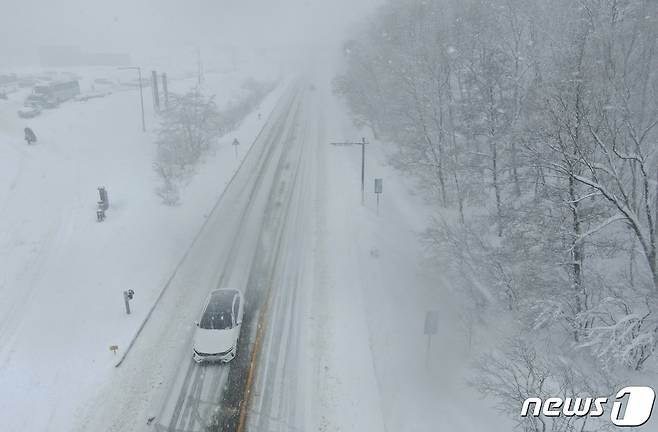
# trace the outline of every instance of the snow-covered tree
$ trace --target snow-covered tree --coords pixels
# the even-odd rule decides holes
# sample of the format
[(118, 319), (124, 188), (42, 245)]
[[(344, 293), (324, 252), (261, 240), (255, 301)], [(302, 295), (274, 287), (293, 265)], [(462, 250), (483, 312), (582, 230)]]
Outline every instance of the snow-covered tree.
[(603, 367), (640, 369), (654, 359), (658, 338), (658, 48), (658, 2), (650, 0), (410, 0), (399, 2), (390, 0), (349, 44), (344, 73), (336, 79), (336, 89), (344, 95), (358, 123), (375, 129), (379, 138), (398, 145), (392, 164), (414, 174), (429, 199), (437, 203), (437, 214), (424, 237), (471, 299), (478, 314), (488, 307), (509, 311), (524, 331), (562, 336)]

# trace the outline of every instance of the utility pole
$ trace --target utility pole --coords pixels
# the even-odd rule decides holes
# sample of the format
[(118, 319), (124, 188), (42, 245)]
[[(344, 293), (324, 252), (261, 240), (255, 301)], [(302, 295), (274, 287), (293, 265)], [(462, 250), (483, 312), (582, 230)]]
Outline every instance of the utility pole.
[(197, 47), (197, 60), (198, 84), (199, 92), (201, 87), (202, 79), (202, 67), (200, 49), (201, 48)]
[(162, 84), (164, 99), (164, 103), (165, 109), (167, 109), (169, 105), (168, 88), (167, 78), (167, 74), (166, 73), (162, 73)]
[(139, 81), (140, 99), (141, 109), (142, 129), (144, 133), (146, 131), (145, 126), (145, 119), (144, 108), (143, 93), (142, 76), (140, 67), (120, 67), (117, 69), (122, 70), (137, 70), (138, 72)]
[(363, 206), (364, 204), (365, 190), (365, 146), (366, 142), (365, 137), (362, 137), (361, 148), (362, 152), (361, 169), (361, 202)]
[(332, 145), (342, 146), (357, 145), (361, 145), (361, 157), (362, 155), (361, 162), (361, 204), (364, 205), (365, 199), (365, 147), (367, 142), (364, 136), (360, 142), (331, 142)]
[(154, 69), (152, 72), (152, 81), (153, 101), (154, 107), (158, 112), (160, 109), (159, 90), (157, 73)]

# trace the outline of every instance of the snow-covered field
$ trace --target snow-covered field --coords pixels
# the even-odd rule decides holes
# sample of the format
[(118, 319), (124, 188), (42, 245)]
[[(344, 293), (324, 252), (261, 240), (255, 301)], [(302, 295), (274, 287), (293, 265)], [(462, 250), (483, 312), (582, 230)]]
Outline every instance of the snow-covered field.
[[(46, 431), (70, 430), (76, 408), (110, 378), (110, 372), (127, 347), (238, 166), (231, 143), (236, 136), (240, 142), (240, 160), (264, 124), (282, 89), (270, 93), (261, 107), (262, 118), (254, 111), (235, 133), (223, 138), (182, 192), (182, 206), (165, 207), (154, 192), (159, 182), (152, 168), (154, 156), (154, 131), (157, 119), (152, 110), (149, 88), (144, 91), (147, 133), (141, 131), (138, 91), (128, 90), (85, 102), (70, 101), (33, 119), (19, 119), (15, 112), (23, 105), (24, 92), (11, 93), (9, 101), (0, 101), (0, 389), (1, 421), (3, 430)], [(246, 74), (207, 74), (203, 88), (216, 96), (219, 108), (238, 93)], [(107, 187), (110, 205), (105, 222), (96, 223), (95, 210), (99, 185)], [(125, 315), (122, 292), (130, 288), (135, 291), (131, 315)], [(29, 147), (23, 140), (23, 127), (32, 127), (39, 141)], [(171, 80), (170, 90), (184, 90), (190, 82)], [(120, 347), (115, 355), (109, 350), (110, 344)]]

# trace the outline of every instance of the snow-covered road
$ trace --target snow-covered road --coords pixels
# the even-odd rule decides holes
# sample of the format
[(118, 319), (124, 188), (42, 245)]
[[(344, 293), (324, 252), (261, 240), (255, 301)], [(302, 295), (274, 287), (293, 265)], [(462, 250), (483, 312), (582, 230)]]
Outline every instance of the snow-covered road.
[[(272, 275), (270, 303), (263, 320), (264, 328), (245, 428), (249, 431), (354, 431), (362, 432), (455, 430), (468, 431), (508, 431), (511, 427), (487, 402), (479, 399), (476, 391), (465, 384), (471, 376), (470, 361), (482, 352), (469, 339), (469, 330), (458, 299), (439, 268), (428, 265), (419, 236), (432, 212), (412, 191), (413, 183), (387, 164), (387, 154), (376, 140), (368, 145), (366, 168), (366, 205), (360, 206), (360, 149), (356, 147), (334, 147), (329, 142), (358, 140), (363, 132), (356, 129), (341, 102), (331, 93), (329, 66), (313, 75), (314, 90), (307, 92), (301, 137), (304, 144), (303, 161), (277, 253), (277, 265)], [(438, 310), (440, 327), (428, 360), (423, 325), (426, 311)], [(378, 216), (372, 182), (375, 177), (385, 178), (386, 190)]]
[[(284, 96), (269, 125), (262, 133), (235, 179), (225, 193), (226, 202), (222, 201), (211, 229), (221, 230), (225, 227), (231, 227), (232, 238), (222, 246), (228, 249), (226, 260), (220, 264), (222, 268), (219, 279), (212, 287), (239, 287), (246, 294), (246, 311), (237, 358), (228, 365), (198, 365), (190, 361), (182, 364), (176, 382), (165, 401), (155, 429), (166, 430), (202, 430), (213, 422), (223, 430), (228, 425), (236, 426), (250, 361), (253, 337), (265, 293), (269, 290), (272, 271), (276, 264), (275, 258), (280, 250), (280, 228), (290, 209), (290, 194), (300, 166), (299, 153), (300, 147), (297, 135), (304, 92), (296, 86)], [(189, 351), (190, 339), (182, 349)]]
[[(297, 88), (291, 87), (281, 98), (270, 118), (207, 220), (204, 227), (127, 357), (117, 370), (114, 381), (108, 384), (107, 391), (100, 392), (99, 400), (90, 402), (87, 416), (80, 424), (80, 430), (145, 430), (150, 427), (160, 430), (201, 430), (211, 422), (232, 366), (218, 365), (197, 365), (192, 361), (191, 351), (194, 322), (209, 291), (221, 286), (238, 287), (246, 291), (247, 310), (243, 328), (244, 341), (249, 342), (249, 322), (257, 306), (258, 296), (250, 290), (249, 282), (253, 276), (251, 271), (258, 244), (267, 233), (266, 227), (270, 226), (268, 208), (277, 204), (272, 197), (277, 197), (284, 180), (277, 181), (288, 169), (286, 145), (292, 141), (296, 120)], [(245, 357), (249, 354), (240, 348), (238, 356)], [(156, 418), (147, 426), (149, 417)]]

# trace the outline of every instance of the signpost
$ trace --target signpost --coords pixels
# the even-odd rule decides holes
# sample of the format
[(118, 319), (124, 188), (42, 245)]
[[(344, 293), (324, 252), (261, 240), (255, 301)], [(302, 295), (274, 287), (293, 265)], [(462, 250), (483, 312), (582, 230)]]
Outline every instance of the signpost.
[(105, 187), (103, 186), (102, 186), (97, 188), (98, 189), (100, 201), (98, 203), (100, 207), (104, 210), (107, 210), (109, 207), (109, 202), (107, 192)]
[(97, 208), (96, 213), (98, 222), (102, 222), (105, 218), (105, 211), (109, 208), (109, 204), (107, 192), (105, 187), (98, 187), (99, 196), (100, 200), (97, 203)]
[(377, 197), (377, 215), (379, 215), (379, 211), (380, 195), (382, 194), (383, 190), (383, 179), (379, 178), (375, 178), (375, 193)]
[(367, 142), (364, 136), (360, 142), (331, 142), (332, 145), (344, 146), (355, 145), (361, 145), (361, 156), (362, 154), (361, 163), (361, 202), (364, 206), (365, 188), (365, 146)]
[(232, 145), (234, 146), (236, 161), (238, 158), (238, 147), (240, 144), (237, 138), (234, 138)]
[(438, 311), (432, 310), (428, 310), (426, 314), (424, 325), (424, 333), (427, 337), (426, 366), (429, 370), (430, 360), (431, 344), (431, 340), (432, 336), (436, 334), (438, 330)]

